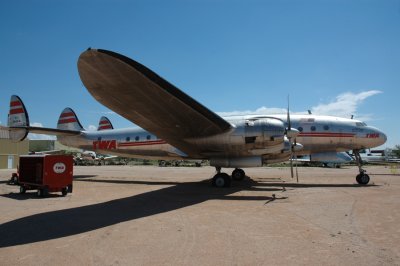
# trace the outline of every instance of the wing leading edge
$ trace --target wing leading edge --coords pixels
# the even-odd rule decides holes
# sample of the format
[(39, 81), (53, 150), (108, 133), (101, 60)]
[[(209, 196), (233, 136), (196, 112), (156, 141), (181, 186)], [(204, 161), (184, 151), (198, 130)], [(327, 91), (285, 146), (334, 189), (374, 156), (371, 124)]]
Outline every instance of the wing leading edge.
[(110, 51), (98, 49), (89, 49), (80, 55), (78, 62), (78, 71), (83, 84), (96, 100), (127, 119), (161, 138), (176, 147), (190, 153), (194, 152), (190, 144), (185, 143), (185, 139), (211, 136), (225, 132), (232, 127), (227, 121), (205, 107), (146, 67), (135, 61), (122, 55)]

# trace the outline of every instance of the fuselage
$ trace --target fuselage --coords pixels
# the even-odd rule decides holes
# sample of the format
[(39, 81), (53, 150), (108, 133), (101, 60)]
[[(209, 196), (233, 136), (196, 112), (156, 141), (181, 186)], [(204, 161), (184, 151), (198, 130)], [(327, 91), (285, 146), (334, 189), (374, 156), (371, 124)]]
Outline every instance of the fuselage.
[[(283, 132), (287, 128), (286, 115), (281, 115), (253, 115), (224, 117), (233, 126), (228, 132), (203, 139), (191, 139), (183, 140), (198, 148), (194, 152), (186, 153), (174, 147), (151, 133), (139, 128), (116, 129), (97, 131), (84, 131), (78, 136), (59, 136), (59, 141), (66, 145), (86, 150), (91, 150), (100, 153), (117, 155), (125, 157), (152, 159), (205, 159), (226, 157), (241, 158), (256, 156), (260, 156), (271, 159), (264, 162), (284, 161), (289, 157), (281, 155), (289, 152), (288, 142)], [(295, 152), (299, 155), (307, 155), (319, 153), (334, 152), (371, 148), (381, 145), (386, 142), (386, 135), (376, 128), (368, 126), (363, 121), (329, 116), (305, 115), (291, 115), (291, 127), (300, 131), (294, 141), (302, 145), (302, 149)]]

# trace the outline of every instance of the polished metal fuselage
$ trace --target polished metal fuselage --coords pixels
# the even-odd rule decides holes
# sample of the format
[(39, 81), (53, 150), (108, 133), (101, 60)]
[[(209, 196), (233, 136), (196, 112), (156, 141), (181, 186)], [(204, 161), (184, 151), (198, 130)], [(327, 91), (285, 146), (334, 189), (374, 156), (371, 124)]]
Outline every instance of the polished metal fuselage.
[[(119, 129), (96, 131), (84, 131), (78, 136), (59, 136), (59, 141), (66, 145), (100, 153), (117, 155), (127, 157), (149, 159), (193, 159), (230, 158), (263, 157), (265, 162), (286, 161), (290, 152), (290, 145), (285, 136), (286, 122), (286, 114), (280, 115), (253, 115), (224, 117), (232, 125), (231, 129), (224, 133), (205, 138), (181, 139), (194, 149), (192, 150), (181, 151), (151, 133), (139, 128)], [(334, 152), (340, 152), (357, 149), (370, 148), (382, 145), (386, 140), (386, 135), (376, 128), (368, 126), (361, 121), (329, 116), (305, 115), (291, 115), (291, 127), (300, 131), (294, 141), (304, 147), (296, 153), (300, 155), (307, 155), (315, 153)]]

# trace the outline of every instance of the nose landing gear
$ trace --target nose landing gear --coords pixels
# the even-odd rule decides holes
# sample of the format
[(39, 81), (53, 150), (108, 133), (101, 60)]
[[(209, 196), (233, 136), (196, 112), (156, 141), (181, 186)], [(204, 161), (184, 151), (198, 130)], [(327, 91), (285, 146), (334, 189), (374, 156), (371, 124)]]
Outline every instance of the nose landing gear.
[(369, 175), (367, 173), (366, 175), (366, 170), (362, 168), (362, 160), (358, 150), (354, 150), (353, 153), (355, 157), (357, 165), (359, 169), (359, 173), (356, 177), (356, 180), (358, 184), (362, 185), (366, 185), (369, 183), (370, 179)]

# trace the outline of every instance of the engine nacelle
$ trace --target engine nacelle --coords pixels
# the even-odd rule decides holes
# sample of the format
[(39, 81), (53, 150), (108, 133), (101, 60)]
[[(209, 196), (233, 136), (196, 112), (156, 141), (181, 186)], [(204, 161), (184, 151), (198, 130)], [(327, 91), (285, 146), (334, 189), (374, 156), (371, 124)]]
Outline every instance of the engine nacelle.
[(253, 157), (248, 157), (228, 158), (214, 158), (210, 159), (210, 165), (212, 166), (230, 168), (236, 168), (257, 167), (261, 167), (263, 163), (262, 158), (261, 156), (251, 156)]

